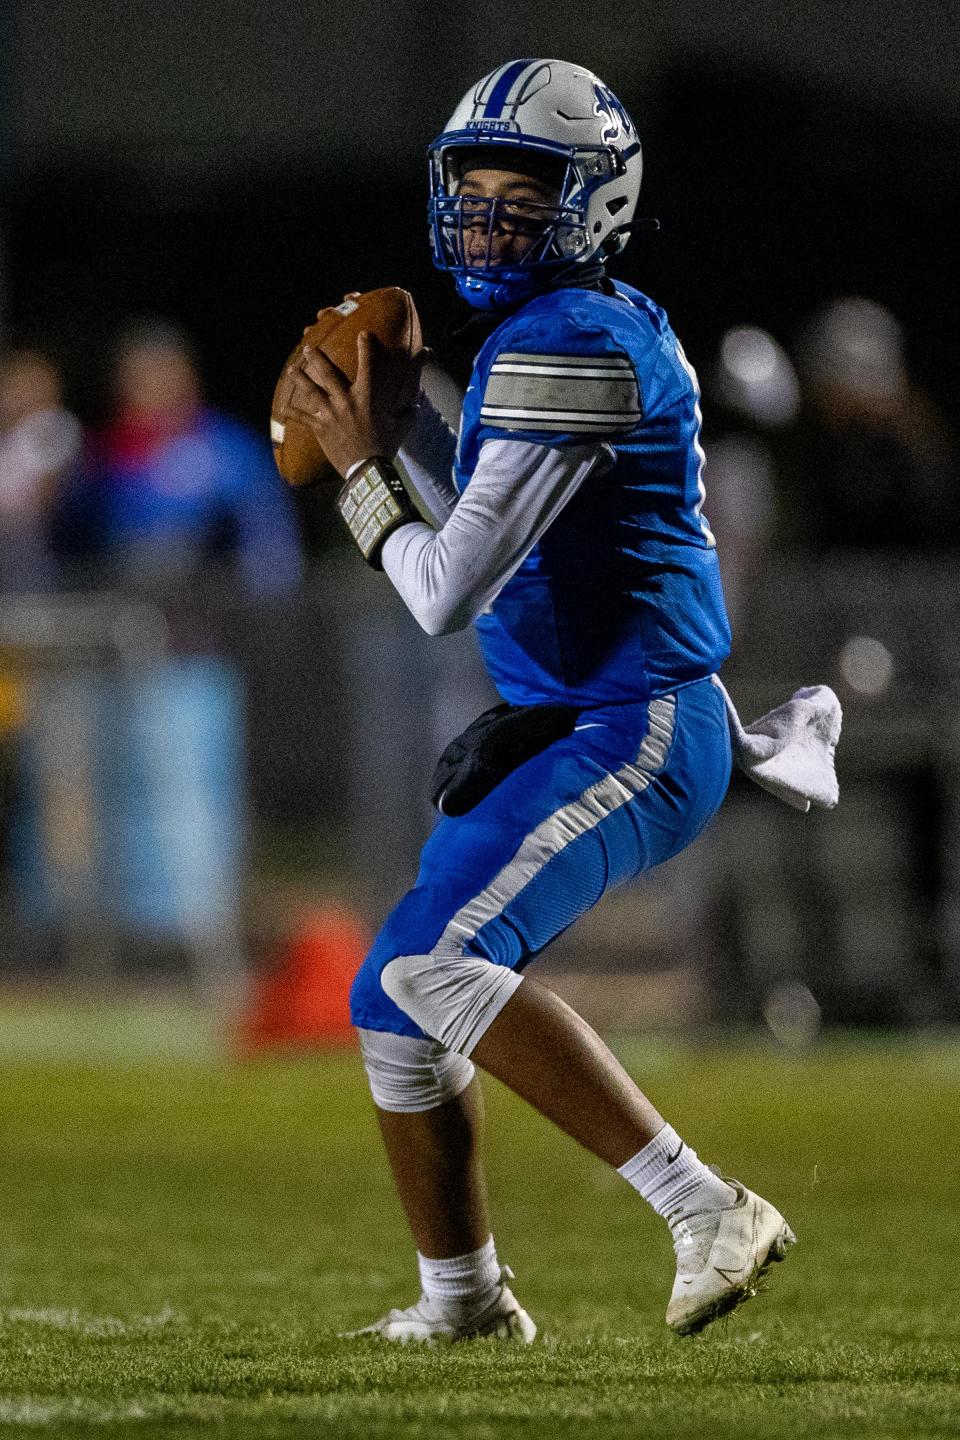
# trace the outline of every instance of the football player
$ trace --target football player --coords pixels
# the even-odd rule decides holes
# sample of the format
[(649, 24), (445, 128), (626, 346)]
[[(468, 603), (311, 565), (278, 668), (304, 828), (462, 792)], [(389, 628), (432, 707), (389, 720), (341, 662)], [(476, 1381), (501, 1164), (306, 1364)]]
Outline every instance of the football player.
[[(713, 538), (705, 514), (697, 379), (663, 311), (642, 293), (608, 277), (607, 264), (629, 238), (641, 181), (641, 147), (633, 122), (613, 93), (584, 67), (555, 60), (519, 60), (500, 66), (471, 88), (429, 150), (432, 256), (468, 302), (497, 321), (476, 358), (457, 439), (422, 394), (415, 415), (389, 413), (377, 396), (384, 352), (362, 336), (358, 379), (352, 387), (320, 352), (306, 350), (299, 405), (346, 482), (338, 504), (367, 560), (383, 569), (425, 631), (438, 635), (475, 623), (488, 670), (509, 708), (491, 717), (511, 735), (493, 746), (467, 738), (414, 886), (387, 919), (353, 986), (352, 1007), (384, 1142), (418, 1251), (422, 1296), (362, 1331), (398, 1341), (494, 1335), (529, 1343), (537, 1328), (511, 1292), (492, 1237), (480, 1155), (481, 1099), (474, 1064), (493, 1074), (619, 1173), (667, 1222), (676, 1252), (676, 1278), (665, 1319), (676, 1333), (693, 1333), (754, 1294), (758, 1275), (796, 1238), (775, 1206), (700, 1161), (583, 1019), (524, 971), (535, 955), (612, 887), (669, 858), (695, 839), (722, 802), (731, 774), (731, 743), (722, 690), (711, 679), (728, 654), (730, 640)], [(406, 473), (439, 522), (437, 530), (421, 521), (391, 460), (398, 452)], [(454, 795), (487, 775), (469, 809)]]

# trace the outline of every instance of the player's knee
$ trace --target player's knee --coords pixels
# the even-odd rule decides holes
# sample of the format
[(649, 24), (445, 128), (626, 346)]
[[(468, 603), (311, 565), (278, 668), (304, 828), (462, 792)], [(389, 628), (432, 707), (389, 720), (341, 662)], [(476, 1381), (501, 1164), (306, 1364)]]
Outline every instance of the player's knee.
[(465, 1056), (469, 1054), (521, 982), (522, 977), (512, 970), (477, 956), (428, 954), (399, 956), (385, 966), (379, 979), (388, 998), (427, 1034), (449, 1049)]
[(374, 1103), (382, 1110), (403, 1113), (417, 1113), (436, 1108), (459, 1095), (471, 1081), (475, 1072), (471, 1061), (430, 1039), (422, 1039), (386, 1032), (361, 1029), (357, 1033)]

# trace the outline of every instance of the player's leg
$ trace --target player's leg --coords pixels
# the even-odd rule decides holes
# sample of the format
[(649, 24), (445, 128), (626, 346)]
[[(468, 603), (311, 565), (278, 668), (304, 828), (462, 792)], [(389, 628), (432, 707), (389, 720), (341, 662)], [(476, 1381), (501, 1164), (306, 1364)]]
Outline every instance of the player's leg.
[(677, 1274), (665, 1318), (678, 1334), (694, 1333), (754, 1295), (759, 1276), (775, 1261), (782, 1260), (795, 1237), (777, 1209), (736, 1181), (728, 1181), (702, 1160), (662, 1118), (588, 1025), (548, 990), (527, 977), (471, 1051), (473, 1059), (600, 1158), (611, 1164), (669, 1225), (677, 1260)]
[(596, 1156), (616, 1168), (648, 1144), (663, 1127), (664, 1119), (592, 1028), (574, 1010), (550, 990), (528, 976), (471, 1051), (471, 1058)]
[[(395, 1016), (412, 1020), (453, 1052), (471, 1056), (604, 1161), (619, 1166), (653, 1138), (665, 1121), (590, 1026), (551, 992), (520, 975), (524, 965), (613, 885), (669, 857), (696, 835), (720, 803), (730, 776), (729, 738), (722, 694), (707, 682), (653, 703), (591, 712), (590, 723), (512, 774), (470, 814), (439, 826), (424, 852), (418, 884), (387, 923), (355, 990), (357, 1024), (387, 993)], [(413, 954), (415, 936), (432, 936), (422, 954)]]
[[(557, 998), (527, 977), (479, 1034), (475, 1028), (469, 1050), (472, 1060), (498, 1077), (586, 1147), (615, 1167), (670, 1225), (679, 1266), (666, 1320), (679, 1333), (693, 1332), (753, 1294), (757, 1273), (773, 1260), (781, 1259), (794, 1237), (777, 1209), (735, 1181), (728, 1183), (707, 1167), (660, 1116), (589, 1026)], [(678, 694), (670, 747), (655, 780), (577, 839), (577, 814), (568, 809), (559, 828), (562, 846), (514, 895), (502, 876), (492, 889), (507, 900), (494, 919), (482, 905), (473, 905), (471, 915), (487, 920), (475, 937), (493, 956), (517, 933), (534, 938), (540, 915), (558, 916), (558, 898), (574, 895), (590, 868), (604, 867), (607, 884), (626, 877), (640, 852), (640, 868), (649, 868), (688, 844), (720, 803), (729, 775), (727, 739), (715, 686), (701, 685)]]
[(480, 1149), (483, 1126), (483, 1099), (478, 1080), (474, 1078), (461, 1093), (428, 1112), (399, 1114), (377, 1108), (377, 1116), (397, 1190), (417, 1247), (422, 1296), (415, 1305), (381, 1321), (375, 1331), (391, 1339), (463, 1338), (485, 1334), (529, 1343), (537, 1329), (505, 1283), (512, 1275), (498, 1260), (492, 1233)]
[[(693, 1320), (699, 1322), (731, 1297), (743, 1298), (751, 1274), (731, 1265), (730, 1222), (717, 1220), (721, 1212), (737, 1210), (757, 1232), (757, 1199), (718, 1180), (678, 1139), (588, 1026), (541, 988), (521, 981), (513, 970), (599, 897), (606, 885), (657, 862), (688, 843), (719, 803), (730, 771), (725, 726), (719, 693), (702, 685), (652, 710), (643, 740), (623, 734), (624, 710), (608, 726), (592, 725), (587, 757), (565, 741), (538, 765), (504, 783), (459, 832), (462, 847), (443, 849), (443, 896), (467, 896), (426, 953), (413, 954), (402, 938), (437, 926), (430, 911), (439, 890), (431, 881), (436, 856), (428, 845), (420, 884), (398, 911), (393, 935), (383, 931), (379, 969), (370, 964), (358, 997), (361, 1014), (370, 1001), (374, 974), (393, 1003), (395, 1015), (411, 1018), (455, 1053), (470, 1054), (598, 1155), (614, 1164), (659, 1212), (674, 1219), (678, 1253), (686, 1246), (694, 1260), (712, 1255), (715, 1240), (720, 1244), (726, 1270), (739, 1278), (719, 1299), (703, 1296), (691, 1280), (700, 1308)], [(534, 797), (559, 789), (561, 802), (513, 845), (511, 825), (531, 819), (524, 807), (524, 781)], [(770, 1253), (788, 1231), (771, 1206), (760, 1239)], [(586, 758), (593, 782), (570, 791), (571, 775)], [(484, 852), (501, 846), (509, 860), (491, 870)], [(478, 857), (484, 857), (489, 883), (477, 889)], [(692, 756), (699, 761), (698, 793), (690, 792)], [(703, 778), (703, 756), (713, 751), (712, 777)], [(689, 1304), (675, 1328), (693, 1328)], [(623, 766), (622, 746), (627, 741), (632, 760)], [(749, 1267), (767, 1257), (756, 1251)]]
[(391, 1169), (416, 1244), (421, 1293), (419, 1300), (404, 1310), (394, 1310), (354, 1335), (371, 1334), (398, 1341), (453, 1339), (490, 1335), (530, 1343), (537, 1329), (506, 1284), (510, 1272), (499, 1264), (491, 1231), (480, 1149), (483, 1124), (482, 1096), (471, 1062), (423, 1035), (404, 1033), (414, 1028), (397, 1013), (391, 1016), (388, 1002), (380, 1007), (379, 1021), (395, 1030), (359, 1028), (361, 1047)]
[[(574, 799), (592, 782), (604, 779), (622, 751), (633, 759), (641, 741), (632, 733), (614, 747), (616, 755), (584, 760), (574, 745), (572, 759), (543, 759), (542, 773), (526, 785), (509, 784), (517, 799), (503, 796), (468, 821), (441, 826), (426, 849), (417, 884), (386, 923), (354, 987), (352, 1002), (381, 1128), (398, 1191), (417, 1246), (424, 1294), (430, 1298), (430, 1260), (462, 1260), (489, 1243), (490, 1229), (479, 1152), (481, 1121), (478, 1087), (468, 1084), (473, 1067), (458, 1053), (436, 1043), (384, 992), (378, 976), (398, 953), (429, 950), (456, 910), (468, 901), (515, 855), (530, 831), (556, 808), (558, 778), (563, 775), (562, 799)], [(578, 1093), (584, 1099), (582, 1116), (543, 1109), (609, 1162), (634, 1153), (664, 1122), (594, 1032), (550, 992), (526, 983), (537, 1004), (529, 1005), (521, 994), (497, 1034), (502, 1049), (522, 1015), (528, 1028), (539, 1025), (548, 1043), (540, 1077), (532, 1060), (541, 1047), (516, 1048), (515, 1063), (540, 1080), (540, 1094), (552, 1088), (575, 1106)], [(586, 890), (570, 887), (576, 909), (564, 917), (565, 924), (601, 895), (607, 879), (607, 861), (594, 846), (601, 873), (588, 873)], [(507, 965), (496, 970), (496, 978), (514, 988), (520, 979)], [(520, 1076), (504, 1073), (504, 1079), (537, 1103)], [(491, 1264), (485, 1277), (488, 1287), (498, 1272)], [(494, 1009), (484, 1000), (482, 1007), (489, 1019)], [(485, 958), (476, 960), (481, 969), (491, 969)], [(646, 725), (645, 713), (634, 724)]]
[(492, 1231), (481, 1154), (483, 1103), (479, 1082), (474, 1078), (460, 1094), (427, 1111), (400, 1114), (377, 1107), (377, 1118), (398, 1194), (420, 1255), (434, 1260), (474, 1253), (486, 1244)]
[[(671, 1126), (664, 1122), (589, 1026), (552, 994), (527, 977), (473, 1050), (479, 1062), (595, 1153), (612, 1164), (670, 1226), (677, 1256), (677, 1274), (666, 1319), (678, 1333), (692, 1333), (752, 1295), (759, 1272), (782, 1255), (793, 1236), (776, 1208), (735, 1182), (727, 1183), (705, 1166)], [(377, 1112), (397, 1186), (417, 1247), (422, 1292), (420, 1300), (406, 1310), (392, 1311), (364, 1332), (402, 1340), (458, 1339), (485, 1333), (529, 1342), (536, 1328), (506, 1284), (510, 1272), (501, 1269), (490, 1230), (479, 1151), (480, 1129), (479, 1091), (474, 1079), (462, 1094), (423, 1114)], [(530, 1064), (531, 1053), (549, 1058), (543, 1067)]]

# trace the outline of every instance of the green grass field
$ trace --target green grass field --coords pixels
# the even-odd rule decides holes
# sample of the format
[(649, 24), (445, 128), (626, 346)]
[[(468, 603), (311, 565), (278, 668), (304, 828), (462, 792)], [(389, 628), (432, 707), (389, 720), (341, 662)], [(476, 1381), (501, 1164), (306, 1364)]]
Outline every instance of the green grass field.
[(88, 1061), (1, 1058), (0, 1434), (146, 1437), (174, 1435), (388, 1437), (702, 1437), (957, 1436), (960, 1432), (960, 1286), (957, 1281), (960, 1043), (928, 1039), (906, 1043), (834, 1041), (801, 1058), (778, 1055), (759, 1043), (724, 1050), (650, 1041), (618, 1046), (632, 1070), (691, 1143), (779, 1203), (801, 1240), (763, 1296), (696, 1340), (676, 1341), (661, 1322), (673, 1272), (668, 1238), (632, 1191), (496, 1086), (488, 1087), (490, 1173), (500, 1251), (517, 1273), (516, 1289), (542, 1329), (530, 1351), (486, 1342), (423, 1351), (338, 1341), (335, 1333), (415, 1297), (413, 1257), (392, 1195), (358, 1061), (352, 1054), (235, 1065), (160, 1045), (161, 1058), (117, 1059), (107, 1043)]

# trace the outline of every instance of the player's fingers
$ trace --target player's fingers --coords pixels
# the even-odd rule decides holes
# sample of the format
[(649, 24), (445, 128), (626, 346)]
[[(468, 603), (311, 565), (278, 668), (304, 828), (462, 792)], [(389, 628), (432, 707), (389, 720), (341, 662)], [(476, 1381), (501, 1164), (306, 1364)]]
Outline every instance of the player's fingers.
[(294, 352), (293, 356), (285, 365), (282, 374), (286, 378), (301, 372), (302, 355), (299, 350)]
[(301, 395), (306, 396), (316, 392), (327, 393), (327, 387), (320, 383), (301, 366), (297, 366), (289, 376), (289, 385), (293, 391), (298, 391)]
[(299, 373), (293, 365), (286, 365), (282, 373), (275, 393), (274, 407), (281, 412), (288, 404), (293, 389), (295, 374)]
[(304, 421), (325, 426), (336, 422), (336, 416), (329, 402), (321, 392), (319, 400), (312, 400), (306, 403), (292, 403), (288, 406), (286, 414), (290, 417), (298, 417)]
[(323, 352), (306, 344), (302, 349), (300, 368), (312, 381), (323, 388), (332, 398), (345, 394), (350, 385), (348, 378)]
[(287, 408), (301, 413), (322, 415), (332, 412), (331, 398), (324, 389), (312, 381), (307, 375), (300, 371), (293, 377), (289, 397), (287, 401)]
[(356, 386), (358, 393), (366, 397), (370, 395), (383, 371), (384, 364), (388, 357), (386, 348), (375, 334), (363, 330), (357, 336), (358, 356), (358, 364)]

